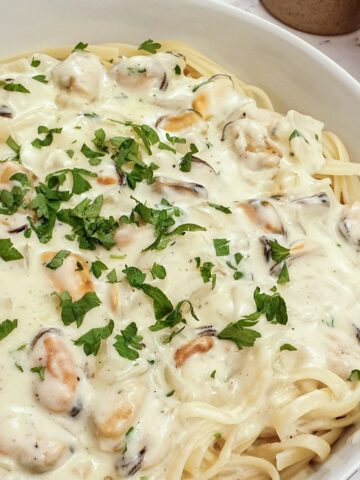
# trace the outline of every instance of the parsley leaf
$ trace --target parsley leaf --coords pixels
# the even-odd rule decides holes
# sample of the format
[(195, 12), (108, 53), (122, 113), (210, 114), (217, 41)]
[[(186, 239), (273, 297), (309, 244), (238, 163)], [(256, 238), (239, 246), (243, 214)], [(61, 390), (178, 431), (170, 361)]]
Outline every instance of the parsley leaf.
[(161, 48), (161, 44), (159, 43), (154, 42), (151, 38), (148, 39), (139, 45), (138, 50), (144, 50), (149, 52), (150, 53), (154, 54), (158, 50)]
[(81, 51), (85, 50), (88, 46), (88, 43), (84, 43), (80, 41), (77, 45), (76, 44), (72, 51), (73, 52), (80, 50)]
[(90, 270), (97, 279), (101, 276), (102, 272), (102, 271), (106, 271), (108, 268), (104, 263), (99, 260), (95, 260), (91, 265), (91, 266)]
[(170, 142), (168, 143), (174, 144), (178, 143), (180, 144), (184, 144), (186, 143), (186, 139), (181, 137), (176, 136), (172, 136), (168, 133), (166, 133), (166, 139)]
[(212, 273), (212, 269), (215, 265), (211, 262), (204, 262), (202, 266), (200, 268), (200, 272), (204, 283), (208, 283), (208, 282), (212, 281), (212, 288), (214, 288), (216, 283), (216, 274)]
[(6, 83), (3, 87), (4, 90), (13, 92), (26, 93), (30, 93), (30, 91), (25, 87), (21, 84), (13, 83)]
[(257, 338), (261, 337), (261, 335), (258, 331), (251, 329), (257, 322), (257, 320), (253, 320), (245, 317), (244, 318), (234, 323), (229, 323), (218, 335), (218, 339), (229, 340), (235, 343), (240, 350), (246, 347), (253, 346)]
[(56, 255), (52, 258), (50, 262), (46, 264), (46, 267), (54, 270), (62, 266), (65, 259), (69, 256), (70, 252), (71, 251), (65, 250), (60, 250), (60, 251), (56, 253)]
[(352, 370), (347, 380), (350, 381), (360, 381), (360, 371), (359, 369), (355, 369), (353, 370)]
[(103, 195), (98, 195), (93, 202), (87, 197), (72, 209), (65, 209), (61, 210), (57, 213), (57, 217), (61, 222), (69, 224), (73, 228), (73, 232), (78, 240), (80, 248), (90, 250), (95, 250), (98, 244), (109, 250), (115, 245), (114, 232), (117, 228), (118, 224), (113, 217), (105, 218), (99, 216), (103, 203)]
[(94, 328), (90, 330), (73, 342), (78, 346), (83, 346), (84, 353), (88, 356), (92, 354), (95, 356), (98, 354), (101, 345), (101, 341), (106, 339), (112, 334), (114, 326), (113, 320), (110, 320), (107, 326), (98, 328)]
[(128, 282), (132, 288), (141, 288), (145, 280), (146, 276), (142, 271), (135, 267), (129, 267), (125, 266), (127, 267), (122, 272), (126, 275)]
[(20, 152), (21, 148), (15, 141), (11, 136), (9, 136), (6, 141), (6, 143), (9, 147), (15, 154), (15, 155), (16, 156), (11, 159), (15, 161), (20, 161)]
[(181, 69), (179, 65), (178, 64), (174, 67), (174, 71), (176, 75), (180, 75), (181, 73)]
[(53, 141), (53, 134), (60, 134), (62, 130), (62, 128), (55, 128), (49, 129), (48, 127), (44, 126), (39, 126), (38, 129), (38, 134), (45, 134), (45, 136), (43, 139), (37, 138), (31, 142), (32, 146), (38, 149), (49, 146)]
[(31, 78), (42, 83), (47, 84), (48, 82), (48, 80), (47, 80), (45, 75), (36, 75)]
[(191, 143), (190, 146), (190, 151), (185, 154), (182, 158), (180, 162), (180, 167), (179, 167), (182, 172), (187, 172), (191, 171), (192, 162), (193, 156), (193, 154), (198, 153), (198, 150), (195, 144)]
[(297, 348), (290, 344), (286, 343), (280, 346), (280, 351), (285, 351), (283, 350), (292, 351), (297, 351)]
[(57, 294), (60, 300), (61, 316), (63, 323), (67, 326), (74, 322), (80, 327), (87, 312), (88, 312), (102, 303), (95, 292), (89, 292), (85, 293), (83, 297), (73, 303), (70, 294), (66, 291)]
[(151, 269), (151, 273), (154, 280), (156, 278), (160, 279), (164, 279), (166, 276), (166, 270), (162, 265), (155, 263), (154, 263)]
[(267, 242), (270, 248), (270, 251), (271, 257), (276, 263), (280, 263), (287, 258), (290, 254), (290, 249), (287, 248), (281, 245), (276, 241), (278, 240), (268, 240)]
[(138, 351), (143, 348), (142, 337), (137, 334), (138, 330), (135, 322), (131, 322), (124, 330), (121, 330), (121, 335), (117, 335), (115, 338), (116, 341), (113, 345), (120, 356), (129, 360), (136, 360), (139, 356)]
[(7, 239), (0, 239), (0, 258), (7, 262), (10, 261), (18, 260), (23, 258), (23, 255), (13, 246), (12, 242), (9, 238)]
[(39, 374), (40, 380), (42, 383), (45, 379), (45, 367), (43, 366), (37, 366), (30, 369), (31, 372)]
[(89, 159), (89, 161), (90, 165), (95, 166), (99, 165), (101, 163), (101, 159), (105, 154), (105, 153), (92, 150), (84, 143), (81, 148), (81, 152), (85, 157)]
[[(11, 191), (4, 189), (0, 191), (0, 214), (8, 215), (12, 215), (17, 212), (18, 209), (22, 206), (22, 202), (27, 190), (28, 189), (23, 189), (17, 186), (14, 186)], [(13, 175), (9, 180), (15, 180), (15, 175), (25, 175), (27, 181), (26, 175), (18, 173)], [(21, 177), (19, 177), (19, 181), (23, 181)]]
[(117, 270), (113, 269), (107, 275), (107, 283), (117, 283), (118, 281), (116, 271)]
[(224, 238), (220, 239), (213, 239), (213, 244), (216, 252), (216, 256), (225, 256), (229, 255), (230, 252), (229, 247), (229, 240), (228, 240)]
[(284, 284), (290, 281), (288, 270), (286, 262), (285, 261), (278, 275), (277, 282), (280, 285)]
[(39, 60), (37, 60), (33, 57), (31, 62), (31, 66), (36, 68), (37, 67), (40, 65), (41, 61)]
[(0, 341), (7, 337), (18, 325), (18, 321), (17, 319), (11, 320), (7, 319), (0, 323)]
[(73, 184), (71, 193), (76, 194), (81, 194), (91, 189), (91, 184), (83, 177), (89, 177), (93, 178), (97, 177), (97, 174), (88, 170), (80, 168), (75, 168), (71, 169), (64, 169), (56, 171), (47, 175), (46, 180), (51, 189), (59, 186), (64, 183), (66, 178), (66, 174), (69, 173), (72, 175)]
[(135, 133), (139, 136), (143, 143), (145, 149), (148, 154), (152, 156), (151, 146), (159, 142), (159, 137), (156, 131), (148, 125), (143, 124), (139, 125), (129, 121), (125, 122), (125, 126), (130, 126)]
[(261, 293), (259, 287), (256, 287), (253, 295), (257, 310), (257, 312), (264, 314), (269, 322), (282, 324), (286, 324), (288, 320), (287, 312), (287, 308), (284, 300), (276, 290), (276, 286), (273, 295), (268, 295), (265, 293)]
[(176, 149), (175, 149), (169, 145), (163, 142), (159, 142), (158, 146), (159, 150), (166, 150), (172, 152), (174, 154), (176, 154)]
[(231, 214), (232, 212), (229, 207), (225, 207), (225, 206), (209, 202), (208, 201), (208, 205), (213, 208), (225, 214)]

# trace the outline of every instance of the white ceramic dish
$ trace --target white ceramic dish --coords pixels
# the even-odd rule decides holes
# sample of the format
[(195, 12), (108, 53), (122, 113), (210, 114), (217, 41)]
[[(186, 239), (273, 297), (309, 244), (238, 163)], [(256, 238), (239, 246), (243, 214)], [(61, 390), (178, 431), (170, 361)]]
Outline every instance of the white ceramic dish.
[[(171, 38), (188, 42), (245, 80), (259, 86), (268, 92), (278, 110), (283, 112), (290, 107), (324, 121), (327, 127), (337, 133), (347, 145), (354, 161), (360, 160), (360, 84), (337, 65), (314, 48), (281, 28), (234, 8), (209, 0), (57, 0), (50, 2), (46, 0), (18, 0), (10, 4), (1, 0), (0, 56), (28, 49), (65, 44), (75, 44), (79, 41), (94, 43), (117, 41), (137, 44), (142, 40), (149, 37), (156, 39)], [(360, 456), (356, 438), (350, 432), (327, 462), (307, 480), (360, 480)]]

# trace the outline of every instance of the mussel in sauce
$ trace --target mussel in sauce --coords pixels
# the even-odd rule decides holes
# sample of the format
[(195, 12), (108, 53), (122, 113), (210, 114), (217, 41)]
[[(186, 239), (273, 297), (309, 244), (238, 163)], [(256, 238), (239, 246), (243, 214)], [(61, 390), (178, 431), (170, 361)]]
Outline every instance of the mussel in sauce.
[(285, 236), (286, 232), (279, 214), (274, 206), (269, 201), (265, 200), (254, 199), (246, 202), (240, 202), (236, 205), (241, 208), (251, 222), (262, 230), (268, 232)]
[(207, 199), (208, 195), (207, 189), (203, 186), (199, 184), (191, 182), (187, 182), (163, 177), (156, 177), (154, 183), (152, 184), (152, 188), (155, 192), (166, 195), (168, 193), (174, 192), (182, 194), (189, 194), (200, 198)]

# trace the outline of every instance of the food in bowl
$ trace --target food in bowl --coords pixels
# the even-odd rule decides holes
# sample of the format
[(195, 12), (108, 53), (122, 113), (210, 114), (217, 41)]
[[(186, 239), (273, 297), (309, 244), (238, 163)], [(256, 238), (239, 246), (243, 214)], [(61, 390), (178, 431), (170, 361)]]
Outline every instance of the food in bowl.
[(5, 59), (0, 68), (1, 101), (0, 114), (0, 219), (2, 392), (0, 404), (0, 470), (2, 478), (56, 478), (109, 480), (119, 478), (182, 480), (290, 478), (312, 461), (324, 461), (343, 430), (359, 418), (360, 387), (359, 306), (357, 302), (360, 230), (359, 165), (350, 162), (344, 145), (319, 121), (291, 110), (284, 116), (273, 111), (270, 99), (257, 87), (246, 85), (190, 47), (173, 41), (155, 42), (149, 38), (138, 47), (120, 44), (90, 46), (81, 42), (73, 48), (62, 48)]

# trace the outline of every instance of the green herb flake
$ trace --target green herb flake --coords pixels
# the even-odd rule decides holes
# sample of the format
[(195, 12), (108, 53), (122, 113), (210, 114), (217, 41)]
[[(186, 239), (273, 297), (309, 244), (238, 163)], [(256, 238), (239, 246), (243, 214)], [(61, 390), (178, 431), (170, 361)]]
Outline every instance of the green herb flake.
[(0, 258), (7, 262), (9, 261), (13, 261), (18, 260), (23, 258), (23, 256), (13, 245), (11, 240), (9, 239), (0, 239)]
[(155, 54), (157, 50), (158, 50), (161, 48), (161, 44), (153, 41), (153, 40), (149, 38), (138, 46), (138, 50), (143, 50), (153, 54)]
[(43, 366), (37, 366), (30, 369), (31, 372), (36, 373), (38, 374), (41, 382), (43, 382), (45, 379), (45, 367)]
[(0, 341), (7, 337), (18, 325), (18, 321), (17, 319), (11, 320), (7, 319), (0, 323)]
[(22, 366), (16, 362), (15, 361), (15, 366), (19, 371), (23, 373), (24, 371)]
[(347, 380), (350, 381), (360, 381), (360, 371), (359, 369), (355, 369), (353, 370), (352, 370)]
[(85, 316), (87, 312), (100, 305), (102, 303), (95, 292), (89, 292), (85, 293), (83, 297), (78, 300), (73, 302), (70, 294), (66, 291), (57, 294), (60, 300), (61, 316), (62, 322), (67, 326), (75, 322), (78, 328), (81, 326)]
[(15, 141), (11, 136), (9, 136), (6, 141), (6, 143), (11, 150), (15, 153), (15, 158), (14, 156), (13, 160), (20, 160), (20, 152), (21, 148)]
[(209, 202), (208, 201), (208, 205), (213, 208), (225, 214), (231, 214), (232, 212), (229, 207), (225, 207), (225, 206)]
[(285, 261), (278, 275), (277, 282), (280, 285), (284, 284), (290, 281), (288, 269), (286, 262)]
[(214, 379), (216, 376), (216, 370), (213, 370), (210, 375), (210, 377)]
[(142, 343), (142, 337), (137, 334), (138, 330), (135, 322), (131, 322), (124, 330), (121, 330), (121, 335), (117, 335), (115, 338), (115, 342), (113, 345), (120, 356), (129, 360), (133, 361), (140, 357), (138, 351), (142, 349), (144, 345)]
[(230, 241), (224, 238), (220, 238), (222, 239), (213, 239), (213, 244), (216, 252), (216, 256), (225, 256), (229, 255), (230, 251), (229, 246)]
[(170, 397), (175, 393), (175, 389), (170, 391), (166, 394), (166, 397)]
[(102, 273), (102, 272), (107, 270), (108, 268), (104, 263), (99, 260), (95, 260), (97, 261), (92, 262), (90, 269), (90, 270), (95, 277), (95, 278), (99, 279)]
[(222, 438), (222, 434), (220, 432), (216, 432), (213, 434), (214, 438), (218, 440), (218, 439)]
[(271, 257), (276, 263), (280, 263), (288, 257), (290, 256), (290, 249), (287, 248), (279, 244), (277, 240), (267, 240), (270, 250)]
[(166, 276), (166, 270), (162, 265), (155, 263), (154, 263), (151, 269), (151, 273), (154, 280), (156, 278), (160, 279), (164, 279)]
[(33, 57), (31, 62), (31, 66), (35, 68), (39, 66), (41, 62), (41, 61), (36, 59)]
[(30, 91), (25, 87), (21, 84), (13, 83), (6, 83), (3, 87), (4, 90), (13, 92), (26, 93), (30, 93)]
[(189, 172), (191, 171), (193, 155), (198, 152), (198, 150), (195, 144), (191, 143), (190, 146), (190, 151), (185, 154), (182, 158), (180, 162), (180, 167), (179, 167), (182, 172)]
[(290, 344), (286, 343), (280, 346), (280, 351), (285, 351), (283, 350), (290, 351), (297, 351), (298, 349), (294, 346)]
[(181, 73), (181, 69), (179, 65), (178, 64), (174, 67), (174, 71), (176, 75), (180, 75)]
[(84, 143), (81, 148), (81, 153), (87, 158), (88, 158), (90, 165), (95, 166), (99, 165), (101, 163), (101, 159), (105, 154), (105, 153), (92, 150)]
[(98, 354), (102, 341), (108, 338), (112, 333), (114, 328), (114, 324), (113, 320), (110, 320), (107, 326), (92, 329), (73, 342), (77, 346), (83, 346), (83, 351), (87, 356), (92, 355), (96, 356)]
[(200, 273), (204, 283), (212, 282), (212, 288), (214, 288), (216, 283), (216, 274), (212, 273), (212, 269), (213, 269), (215, 265), (211, 262), (205, 262), (201, 265), (200, 269)]
[(42, 139), (38, 138), (34, 139), (31, 143), (34, 148), (40, 149), (44, 147), (46, 147), (52, 144), (53, 140), (53, 135), (55, 134), (59, 134), (62, 132), (62, 128), (55, 128), (49, 129), (48, 127), (44, 126), (39, 126), (38, 129), (38, 134), (45, 134), (45, 137)]
[(48, 82), (48, 80), (47, 80), (45, 75), (36, 75), (31, 78), (42, 83), (47, 84)]
[(118, 281), (116, 271), (117, 270), (113, 269), (107, 275), (107, 283), (117, 283)]
[(46, 264), (46, 267), (54, 270), (62, 266), (65, 259), (70, 255), (70, 251), (66, 250), (60, 250), (60, 251), (56, 253), (56, 254), (49, 263)]
[(74, 150), (70, 149), (66, 150), (66, 153), (70, 159), (72, 159), (74, 155)]
[(83, 51), (88, 47), (88, 43), (84, 43), (80, 41), (73, 49), (72, 52), (79, 51)]

